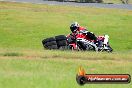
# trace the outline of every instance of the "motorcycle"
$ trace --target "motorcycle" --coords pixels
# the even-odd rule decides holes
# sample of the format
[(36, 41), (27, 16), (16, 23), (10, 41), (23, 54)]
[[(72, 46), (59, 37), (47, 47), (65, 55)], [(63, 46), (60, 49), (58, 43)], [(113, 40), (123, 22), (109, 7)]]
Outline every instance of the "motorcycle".
[[(69, 43), (70, 49), (72, 50), (76, 50), (91, 51), (95, 51), (104, 52), (104, 51), (108, 52), (112, 52), (113, 50), (110, 45), (109, 42), (109, 36), (108, 35), (100, 36), (97, 37), (97, 41), (91, 40), (89, 40), (85, 37), (87, 36), (82, 36), (78, 35), (76, 39), (75, 38), (74, 42)], [(67, 39), (71, 40), (69, 36), (68, 35)]]

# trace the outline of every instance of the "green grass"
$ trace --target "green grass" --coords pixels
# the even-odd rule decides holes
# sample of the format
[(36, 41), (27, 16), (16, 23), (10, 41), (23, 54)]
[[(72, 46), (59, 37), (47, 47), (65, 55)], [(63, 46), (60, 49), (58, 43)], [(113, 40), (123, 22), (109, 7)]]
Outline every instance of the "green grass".
[[(118, 74), (128, 74), (132, 75), (132, 42), (132, 28), (131, 24), (132, 20), (132, 11), (128, 10), (111, 9), (95, 8), (82, 7), (64, 6), (44, 5), (30, 4), (14, 3), (4, 2), (0, 2), (0, 88), (60, 88), (78, 88), (82, 87), (77, 84), (75, 79), (77, 72), (77, 70), (80, 65), (84, 67), (87, 73)], [(87, 27), (91, 31), (98, 35), (107, 34), (110, 36), (110, 43), (113, 48), (115, 52), (110, 54), (106, 53), (86, 52), (64, 51), (55, 51), (43, 50), (41, 42), (44, 38), (61, 34), (67, 34), (70, 32), (69, 27), (70, 23), (74, 21), (77, 21), (83, 26)], [(85, 88), (132, 88), (131, 82), (130, 84), (96, 84), (98, 85), (93, 84), (82, 86)]]
[[(77, 84), (75, 79), (78, 72), (78, 68), (79, 66), (83, 66), (87, 73), (91, 74), (93, 73), (98, 74), (96, 73), (103, 74), (122, 74), (120, 73), (128, 74), (132, 75), (132, 70), (131, 72), (132, 66), (132, 55), (130, 54), (117, 54), (97, 53), (80, 52), (58, 51), (45, 51), (47, 52), (39, 51), (33, 51), (35, 52), (28, 50), (30, 51), (21, 51), (22, 54), (23, 52), (23, 56), (16, 57), (12, 56), (4, 56), (4, 58), (1, 54), (0, 65), (0, 87), (3, 88), (25, 88), (23, 87), (30, 88), (43, 88), (41, 87), (48, 88), (68, 88), (79, 88), (81, 87)], [(85, 85), (82, 87), (87, 88), (112, 88), (116, 87), (117, 88), (131, 88), (132, 86), (131, 84), (88, 84), (90, 85)], [(5, 53), (9, 51), (7, 51), (2, 52)], [(20, 53), (20, 51), (17, 52)]]
[(74, 21), (79, 21), (80, 25), (84, 26), (89, 29), (88, 30), (93, 32), (97, 35), (109, 34), (110, 38), (110, 43), (112, 47), (113, 47), (115, 51), (124, 50), (131, 50), (132, 48), (131, 43), (132, 45), (132, 37), (131, 32), (132, 34), (132, 28), (131, 24), (132, 20), (132, 11), (128, 10), (105, 9), (101, 8), (92, 8), (82, 7), (62, 6), (44, 5), (26, 4), (14, 3), (0, 2), (0, 9), (1, 7), (0, 14), (0, 47), (3, 48), (17, 48), (24, 49), (22, 48), (29, 49), (42, 49), (42, 45), (41, 42), (44, 38), (61, 34), (63, 34), (67, 35), (70, 31), (69, 27), (70, 23)]

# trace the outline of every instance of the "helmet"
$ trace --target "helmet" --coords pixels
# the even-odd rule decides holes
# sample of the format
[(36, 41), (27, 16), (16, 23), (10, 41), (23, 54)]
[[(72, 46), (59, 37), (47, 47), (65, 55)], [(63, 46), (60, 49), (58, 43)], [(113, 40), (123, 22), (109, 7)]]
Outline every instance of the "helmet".
[(70, 28), (72, 32), (76, 32), (78, 27), (79, 27), (79, 24), (76, 22), (75, 22), (71, 24), (70, 27)]

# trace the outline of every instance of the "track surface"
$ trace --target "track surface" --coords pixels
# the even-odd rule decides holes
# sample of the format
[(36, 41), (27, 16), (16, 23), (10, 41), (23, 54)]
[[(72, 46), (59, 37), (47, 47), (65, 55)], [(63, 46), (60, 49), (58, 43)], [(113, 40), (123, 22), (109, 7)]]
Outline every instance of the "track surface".
[(128, 4), (107, 4), (93, 3), (81, 3), (67, 2), (61, 2), (51, 1), (37, 0), (0, 0), (1, 1), (7, 1), (16, 2), (20, 2), (29, 3), (27, 2), (32, 3), (42, 4), (55, 5), (64, 5), (77, 6), (86, 6), (91, 7), (104, 8), (110, 8), (123, 9), (132, 10), (132, 5)]

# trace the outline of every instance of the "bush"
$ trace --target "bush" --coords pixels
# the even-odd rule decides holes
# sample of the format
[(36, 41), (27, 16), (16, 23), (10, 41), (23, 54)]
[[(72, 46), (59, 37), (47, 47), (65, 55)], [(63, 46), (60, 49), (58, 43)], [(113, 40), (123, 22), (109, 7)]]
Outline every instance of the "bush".
[(89, 3), (103, 3), (103, 0), (76, 0), (76, 2), (80, 2)]
[(6, 52), (8, 53), (4, 53), (3, 56), (23, 56), (23, 54), (14, 52)]

